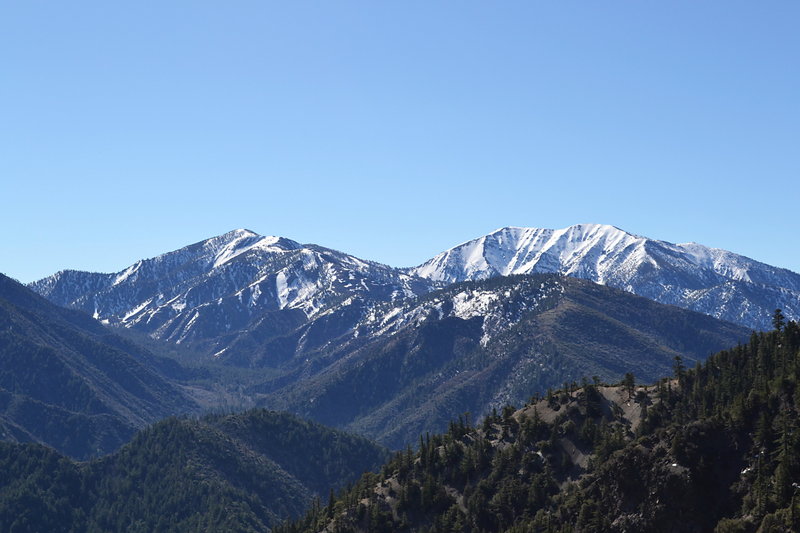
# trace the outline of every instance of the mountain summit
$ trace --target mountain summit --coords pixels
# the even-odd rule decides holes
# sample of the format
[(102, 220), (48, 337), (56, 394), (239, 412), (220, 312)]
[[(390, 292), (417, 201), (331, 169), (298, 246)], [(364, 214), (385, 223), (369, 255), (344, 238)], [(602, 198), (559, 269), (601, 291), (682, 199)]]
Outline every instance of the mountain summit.
[(677, 244), (645, 238), (608, 225), (594, 224), (580, 224), (561, 229), (506, 227), (455, 247), (436, 256), (418, 267), (407, 269), (408, 273), (435, 281), (449, 283), (517, 274), (556, 273), (582, 278), (621, 289), (661, 302), (705, 313), (726, 320), (758, 329), (769, 329), (771, 316), (776, 307), (782, 307), (787, 316), (800, 317), (800, 275), (788, 270), (767, 265), (734, 253), (693, 243)]

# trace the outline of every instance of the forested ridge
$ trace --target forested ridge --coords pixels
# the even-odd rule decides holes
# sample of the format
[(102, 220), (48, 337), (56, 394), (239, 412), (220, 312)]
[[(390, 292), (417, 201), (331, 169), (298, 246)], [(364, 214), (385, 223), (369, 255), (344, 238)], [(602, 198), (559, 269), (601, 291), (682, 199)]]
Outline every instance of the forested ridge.
[(361, 437), (340, 432), (285, 414), (258, 409), (239, 414), (213, 415), (200, 418), (170, 418), (137, 433), (132, 441), (112, 455), (85, 463), (76, 463), (41, 445), (0, 443), (0, 532), (130, 532), (265, 531), (290, 516), (300, 516), (315, 498), (370, 469), (376, 468), (389, 456), (386, 450)]
[(509, 406), (472, 428), (466, 415), (451, 424), (448, 433), (422, 437), (416, 451), (409, 449), (395, 455), (378, 474), (366, 474), (353, 486), (313, 508), (303, 519), (281, 526), (278, 533), (415, 531), (420, 532), (612, 532), (635, 531), (670, 532), (763, 532), (800, 530), (800, 433), (797, 420), (800, 407), (800, 327), (776, 312), (773, 332), (753, 334), (748, 343), (720, 352), (690, 370), (676, 357), (673, 376), (651, 386), (636, 385), (633, 374), (616, 387), (604, 386), (596, 380), (565, 384), (564, 388), (533, 399), (520, 411)]

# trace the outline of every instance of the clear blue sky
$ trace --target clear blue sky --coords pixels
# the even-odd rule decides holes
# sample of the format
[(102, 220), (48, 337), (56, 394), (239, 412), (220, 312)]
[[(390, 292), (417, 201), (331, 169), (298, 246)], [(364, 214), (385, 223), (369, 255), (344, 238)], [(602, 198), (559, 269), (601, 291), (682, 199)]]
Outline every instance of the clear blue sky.
[(438, 252), (502, 226), (562, 227), (581, 222), (609, 223), (638, 234), (674, 242), (697, 241), (800, 272), (797, 214), (800, 206), (800, 9), (798, 1), (428, 2), (192, 2), (5, 2), (0, 8), (0, 271), (27, 282), (65, 268), (115, 272), (134, 262), (238, 227), (315, 243), (397, 266), (416, 265)]

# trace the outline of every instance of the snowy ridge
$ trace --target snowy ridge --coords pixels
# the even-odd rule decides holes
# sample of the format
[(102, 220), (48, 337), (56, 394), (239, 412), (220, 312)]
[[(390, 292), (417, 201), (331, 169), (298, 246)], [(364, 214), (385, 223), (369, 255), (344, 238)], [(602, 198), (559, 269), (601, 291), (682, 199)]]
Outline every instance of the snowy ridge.
[(581, 224), (557, 230), (549, 229), (509, 227), (500, 229), (446, 251), (407, 272), (435, 281), (450, 283), (516, 274), (555, 273), (583, 278), (618, 288), (658, 301), (706, 313), (719, 318), (756, 328), (769, 328), (771, 315), (776, 307), (782, 308), (788, 317), (800, 318), (800, 275), (784, 269), (773, 267), (727, 251), (703, 246), (695, 243), (675, 244), (634, 235), (613, 226), (596, 224)]
[(428, 281), (392, 268), (313, 245), (303, 245), (291, 240), (274, 236), (261, 236), (249, 230), (240, 229), (152, 258), (139, 261), (118, 273), (106, 274), (65, 271), (31, 284), (31, 288), (58, 304), (85, 310), (97, 318), (112, 324), (141, 330), (154, 337), (178, 343), (204, 341), (237, 331), (245, 331), (265, 313), (296, 309), (309, 319), (353, 295), (384, 301), (427, 293), (433, 285)]
[(482, 331), (481, 344), (486, 345), (497, 333), (505, 331), (518, 322), (524, 314), (537, 309), (544, 303), (551, 300), (565, 291), (561, 278), (549, 277), (542, 280), (521, 279), (498, 288), (462, 287), (440, 291), (429, 297), (410, 300), (393, 305), (378, 305), (369, 310), (355, 332), (355, 336), (365, 336), (378, 337), (386, 335), (392, 336), (408, 327), (417, 326), (430, 319), (437, 320), (453, 317), (465, 320), (476, 318), (482, 318)]
[(612, 226), (592, 224), (582, 224), (558, 230), (514, 227), (503, 228), (483, 237), (465, 243), (440, 254), (422, 265), (410, 271), (428, 279), (450, 283), (517, 274), (544, 273), (558, 273), (586, 277), (590, 274), (595, 276), (598, 282), (603, 283), (613, 271), (610, 265), (635, 265), (648, 259), (643, 249), (647, 239), (629, 234)]

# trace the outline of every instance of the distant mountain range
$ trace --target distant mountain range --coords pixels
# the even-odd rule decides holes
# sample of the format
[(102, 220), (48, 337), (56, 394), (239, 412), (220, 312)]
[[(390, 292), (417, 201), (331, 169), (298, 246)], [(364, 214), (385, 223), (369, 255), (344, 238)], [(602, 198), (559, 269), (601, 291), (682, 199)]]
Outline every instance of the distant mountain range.
[(31, 284), (32, 289), (59, 305), (81, 309), (108, 323), (137, 329), (157, 338), (177, 343), (187, 343), (212, 356), (233, 343), (238, 332), (260, 329), (299, 327), (310, 319), (353, 302), (392, 301), (421, 295), (451, 283), (515, 274), (554, 273), (587, 279), (664, 303), (690, 309), (754, 329), (769, 329), (772, 313), (779, 307), (789, 319), (800, 317), (800, 274), (768, 265), (726, 251), (695, 244), (673, 244), (630, 234), (611, 225), (581, 224), (558, 230), (530, 228), (504, 228), (444, 252), (415, 268), (398, 269), (314, 245), (303, 245), (285, 238), (260, 236), (248, 230), (236, 230), (135, 264), (118, 273), (105, 274), (65, 270)]
[[(775, 308), (781, 307), (788, 319), (800, 314), (800, 275), (727, 252), (692, 244), (676, 245), (636, 236), (610, 226), (579, 225), (561, 230), (506, 228), (443, 253), (415, 268), (398, 269), (318, 246), (237, 230), (137, 263), (116, 274), (64, 271), (31, 284), (31, 288), (57, 304), (87, 312), (103, 322), (190, 349), (200, 360), (245, 369), (265, 369), (268, 377), (253, 377), (235, 386), (241, 396), (271, 408), (281, 408), (368, 435), (398, 447), (421, 431), (441, 428), (455, 413), (469, 411), (477, 417), (506, 402), (519, 403), (535, 392), (593, 375), (612, 382), (631, 370), (642, 380), (656, 379), (669, 371), (676, 354), (692, 362), (747, 338), (751, 328), (768, 328)], [(703, 312), (708, 318), (676, 307)]]

